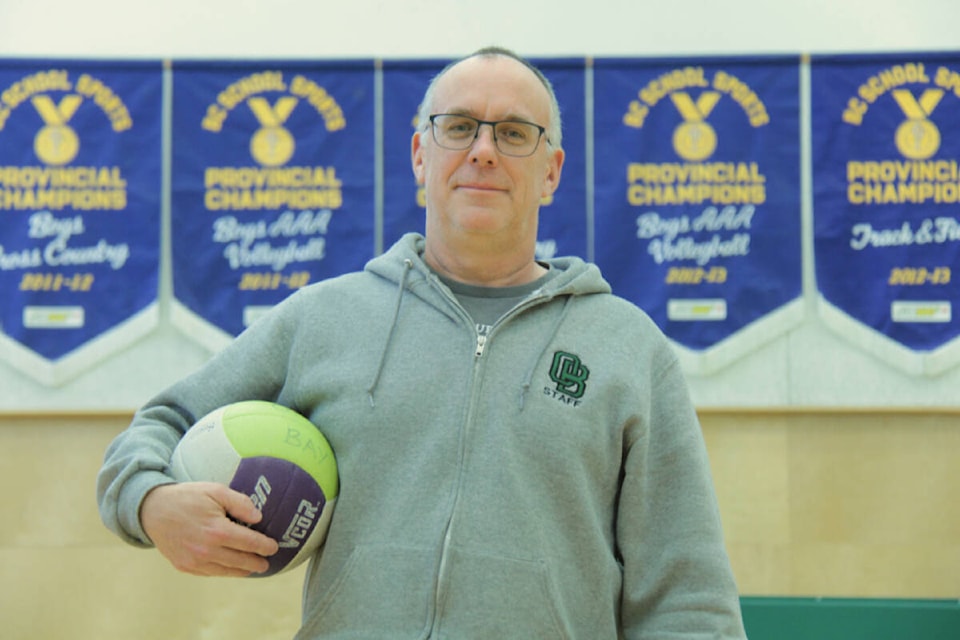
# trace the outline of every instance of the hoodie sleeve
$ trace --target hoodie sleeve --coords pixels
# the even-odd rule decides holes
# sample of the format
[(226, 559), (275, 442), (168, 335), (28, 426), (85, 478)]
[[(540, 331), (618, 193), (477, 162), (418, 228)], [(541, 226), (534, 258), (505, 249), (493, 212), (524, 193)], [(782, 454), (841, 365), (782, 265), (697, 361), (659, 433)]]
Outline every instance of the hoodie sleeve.
[(97, 480), (97, 497), (101, 518), (107, 527), (125, 541), (136, 546), (148, 546), (152, 544), (140, 524), (139, 509), (146, 494), (157, 486), (175, 482), (169, 474), (169, 461), (179, 440), (191, 425), (208, 412), (235, 401), (257, 399), (277, 401), (284, 383), (297, 314), (297, 294), (293, 295), (255, 324), (193, 374), (176, 383), (155, 397), (135, 413), (130, 425), (109, 444)]
[(719, 513), (701, 429), (677, 361), (672, 353), (661, 358), (651, 377), (645, 425), (637, 428), (625, 457), (617, 523), (618, 543), (623, 560), (624, 580), (621, 612), (625, 638), (651, 640), (744, 639), (738, 594), (724, 544)]

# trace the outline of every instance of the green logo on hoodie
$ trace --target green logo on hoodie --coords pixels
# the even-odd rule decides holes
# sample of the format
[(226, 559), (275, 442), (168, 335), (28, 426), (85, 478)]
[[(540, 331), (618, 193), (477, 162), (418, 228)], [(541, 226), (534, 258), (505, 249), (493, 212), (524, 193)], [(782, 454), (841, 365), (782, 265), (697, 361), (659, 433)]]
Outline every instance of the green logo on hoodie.
[(556, 383), (556, 390), (572, 398), (579, 398), (583, 396), (585, 389), (585, 382), (589, 375), (589, 369), (581, 364), (579, 356), (562, 351), (556, 351), (553, 360), (549, 374), (552, 381)]

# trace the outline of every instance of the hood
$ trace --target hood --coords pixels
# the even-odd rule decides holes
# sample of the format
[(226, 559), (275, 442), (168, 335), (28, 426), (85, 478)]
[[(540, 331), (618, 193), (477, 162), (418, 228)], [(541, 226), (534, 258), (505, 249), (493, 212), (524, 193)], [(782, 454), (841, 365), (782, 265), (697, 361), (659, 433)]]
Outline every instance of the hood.
[[(420, 289), (419, 285), (428, 284), (429, 280), (434, 277), (433, 273), (422, 259), (425, 243), (423, 236), (416, 233), (408, 233), (401, 238), (385, 253), (369, 261), (364, 269), (399, 285), (402, 284), (412, 292), (417, 293)], [(611, 287), (602, 276), (598, 267), (577, 257), (568, 256), (544, 260), (557, 275), (549, 280), (541, 293), (547, 296), (568, 295), (577, 296), (598, 293), (611, 293)]]
[[(422, 234), (408, 233), (399, 240), (384, 254), (369, 261), (364, 270), (395, 284), (397, 289), (392, 317), (384, 342), (378, 364), (367, 389), (367, 394), (371, 407), (375, 407), (375, 394), (389, 351), (405, 295), (410, 294), (419, 297), (453, 319), (458, 318), (452, 302), (455, 298), (426, 264), (422, 258), (425, 242)], [(561, 296), (566, 298), (562, 312), (545, 338), (544, 349), (559, 329), (572, 303), (580, 297), (592, 294), (609, 294), (612, 290), (600, 273), (599, 268), (576, 257), (561, 257), (545, 261), (556, 274), (540, 289), (529, 296), (543, 302)], [(520, 383), (520, 409), (523, 409), (524, 401), (538, 357), (533, 360), (526, 375)]]

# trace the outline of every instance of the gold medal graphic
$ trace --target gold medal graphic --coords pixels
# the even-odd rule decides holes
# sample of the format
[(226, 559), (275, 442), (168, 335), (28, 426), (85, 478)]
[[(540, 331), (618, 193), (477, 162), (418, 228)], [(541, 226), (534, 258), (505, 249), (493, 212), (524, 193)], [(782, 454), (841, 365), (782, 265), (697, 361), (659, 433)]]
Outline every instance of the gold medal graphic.
[(274, 167), (283, 165), (289, 161), (295, 151), (295, 143), (292, 135), (284, 127), (262, 127), (255, 132), (250, 141), (250, 152), (253, 158), (263, 166)]
[(924, 160), (933, 156), (940, 149), (941, 137), (939, 128), (927, 118), (940, 102), (944, 92), (939, 89), (926, 89), (918, 100), (909, 90), (900, 89), (892, 91), (892, 96), (900, 107), (907, 119), (897, 127), (895, 134), (895, 143), (897, 148), (904, 157), (914, 160)]
[(675, 151), (681, 157), (689, 161), (701, 161), (710, 157), (715, 151), (717, 144), (717, 135), (712, 126), (703, 122), (685, 122), (675, 129), (672, 140)]
[(73, 129), (66, 125), (47, 125), (40, 129), (34, 140), (34, 150), (36, 155), (43, 163), (53, 166), (60, 166), (68, 164), (77, 156), (79, 149), (79, 138)]
[(939, 150), (941, 139), (939, 130), (931, 121), (925, 119), (909, 119), (899, 125), (895, 134), (895, 141), (897, 148), (904, 157), (914, 160), (922, 160), (930, 158)]
[(247, 104), (259, 122), (262, 126), (253, 135), (250, 142), (250, 152), (255, 161), (264, 166), (274, 167), (283, 165), (288, 162), (293, 155), (296, 145), (293, 137), (283, 125), (298, 103), (296, 98), (287, 96), (279, 99), (276, 104), (272, 106), (262, 97), (253, 97), (247, 100)]
[(669, 95), (671, 99), (684, 121), (674, 130), (672, 141), (675, 152), (681, 157), (689, 161), (701, 161), (710, 157), (716, 149), (717, 143), (717, 134), (713, 127), (705, 120), (720, 99), (720, 94), (712, 91), (706, 91), (699, 96), (696, 102), (686, 92), (676, 92)]
[(34, 151), (38, 158), (47, 165), (58, 166), (64, 165), (74, 160), (79, 151), (80, 142), (76, 132), (67, 124), (82, 103), (82, 97), (72, 94), (63, 97), (59, 105), (55, 104), (49, 95), (38, 95), (32, 98), (31, 102), (45, 124), (34, 137)]

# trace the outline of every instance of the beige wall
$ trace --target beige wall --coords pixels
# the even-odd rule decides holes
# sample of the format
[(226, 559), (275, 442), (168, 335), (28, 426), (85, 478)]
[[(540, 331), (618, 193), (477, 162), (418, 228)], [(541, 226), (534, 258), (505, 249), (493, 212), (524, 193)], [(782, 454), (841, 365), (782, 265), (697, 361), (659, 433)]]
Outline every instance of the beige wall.
[(702, 417), (731, 556), (741, 592), (750, 595), (940, 598), (958, 598), (960, 588), (960, 414), (911, 412), (841, 413), (801, 411), (794, 413), (711, 413)]
[[(958, 598), (960, 589), (960, 415), (953, 413), (736, 412), (705, 412), (702, 417), (735, 572), (744, 595), (794, 595)], [(94, 493), (95, 476), (106, 443), (126, 424), (127, 416), (26, 416), (0, 415), (0, 502), (5, 524), (0, 530), (0, 635), (9, 640), (77, 638), (289, 640), (297, 626), (302, 568), (291, 574), (262, 580), (209, 579), (178, 574), (155, 552), (129, 548), (106, 531), (97, 517)]]

